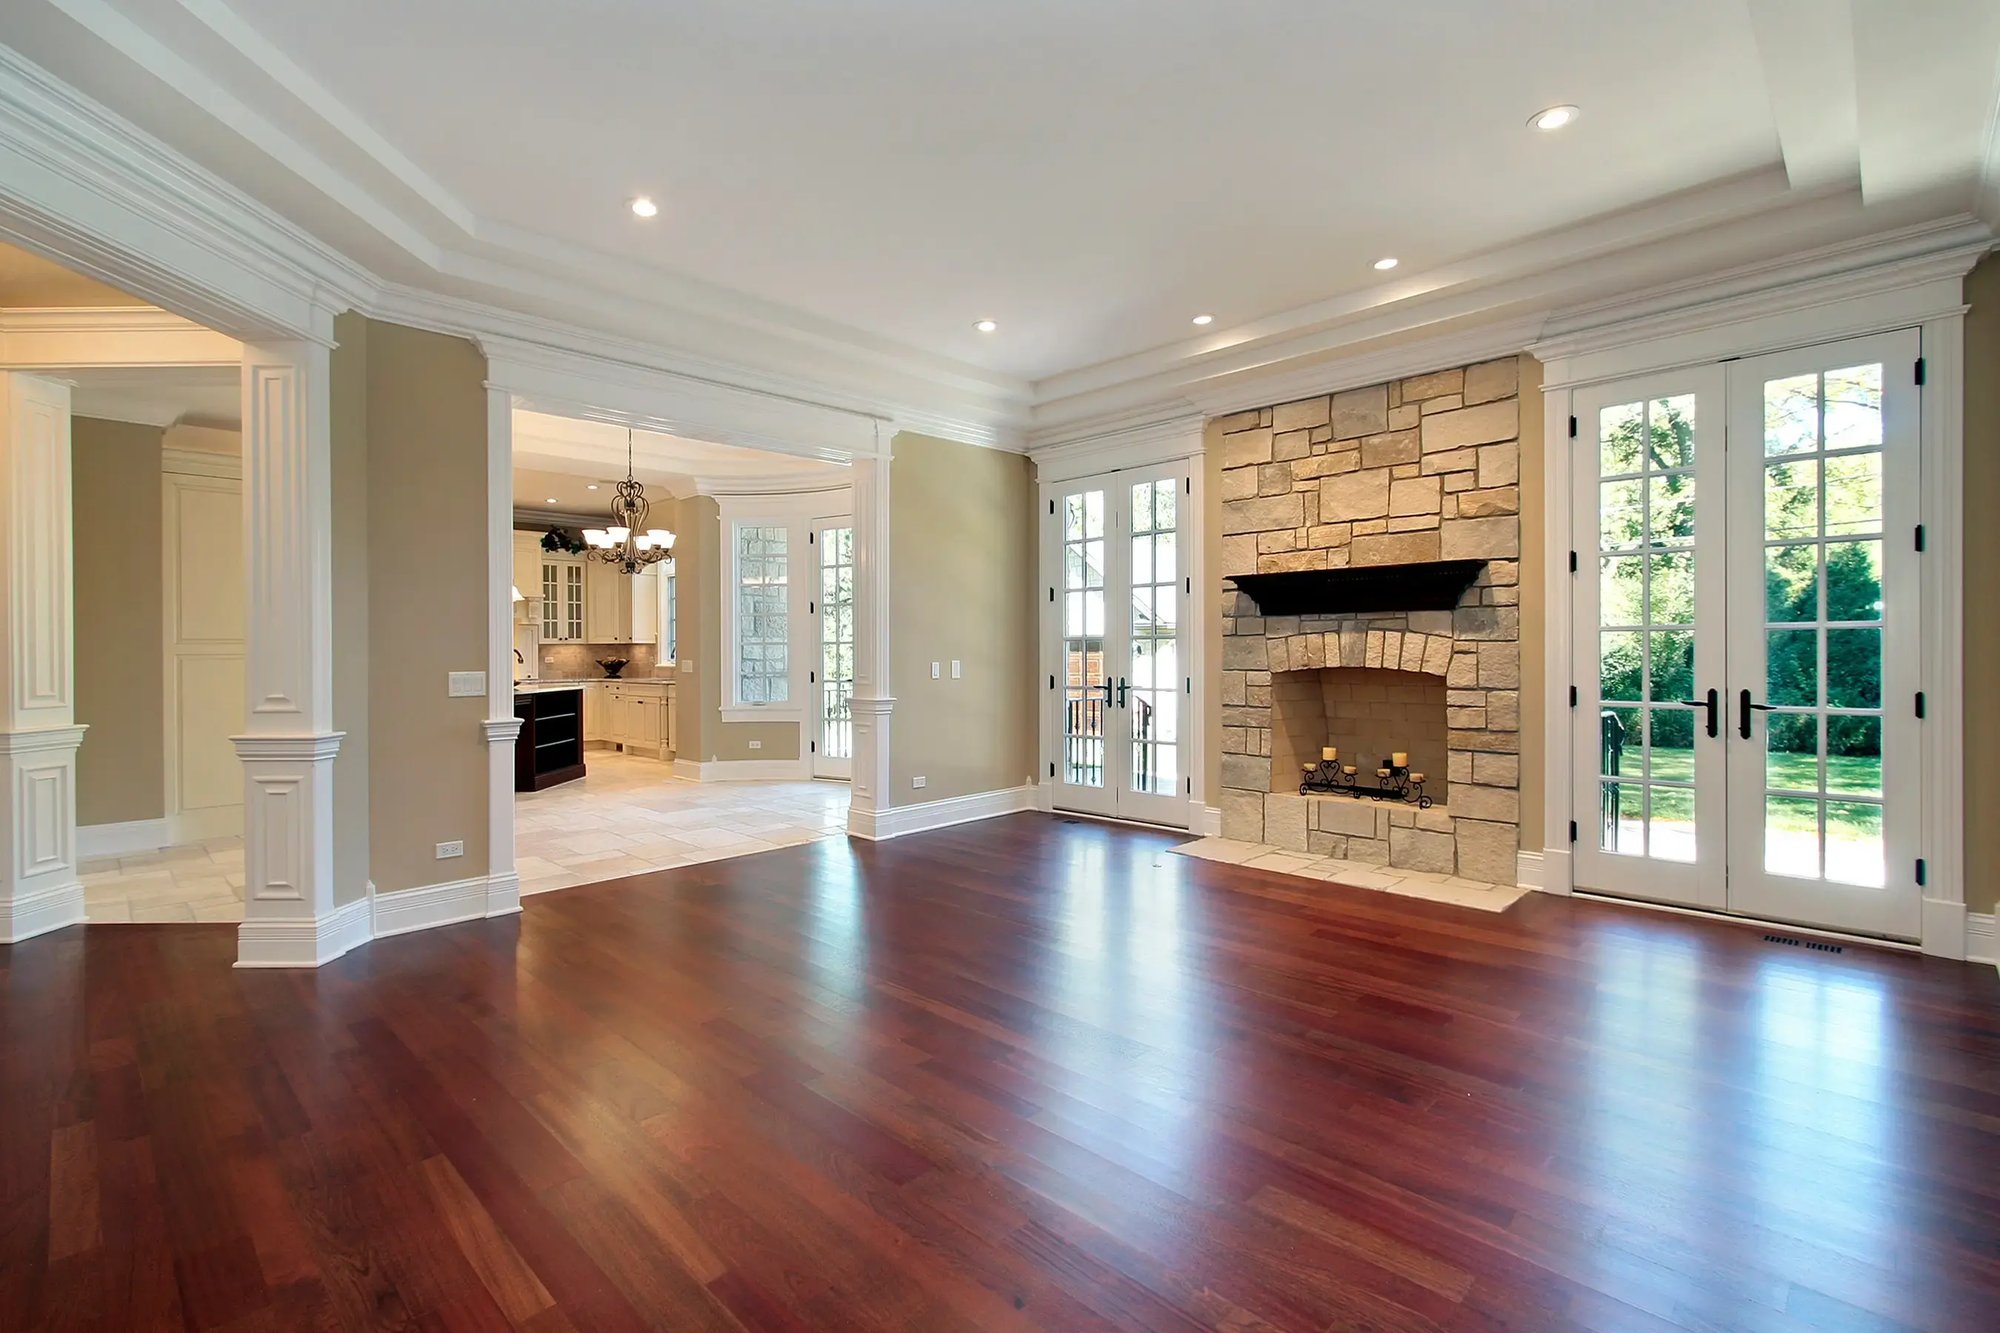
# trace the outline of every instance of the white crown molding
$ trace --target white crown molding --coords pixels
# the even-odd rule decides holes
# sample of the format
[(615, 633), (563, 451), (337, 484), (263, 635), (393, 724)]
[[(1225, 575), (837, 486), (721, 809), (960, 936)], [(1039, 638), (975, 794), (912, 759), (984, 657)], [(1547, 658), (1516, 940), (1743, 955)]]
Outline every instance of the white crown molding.
[(1162, 419), (1115, 425), (1081, 433), (1061, 433), (1047, 443), (1038, 443), (1028, 450), (1040, 480), (1048, 481), (1190, 458), (1203, 452), (1206, 417), (1200, 411), (1185, 411)]
[(1764, 316), (1808, 310), (1912, 288), (1935, 280), (1962, 278), (1995, 243), (1994, 230), (1973, 216), (1958, 216), (1632, 292), (1613, 301), (1602, 301), (1556, 313), (1547, 320), (1542, 336), (1526, 349), (1545, 362), (1744, 322)]
[(161, 471), (165, 473), (235, 479), (242, 478), (242, 461), (240, 457), (201, 450), (170, 447), (164, 447), (161, 452)]

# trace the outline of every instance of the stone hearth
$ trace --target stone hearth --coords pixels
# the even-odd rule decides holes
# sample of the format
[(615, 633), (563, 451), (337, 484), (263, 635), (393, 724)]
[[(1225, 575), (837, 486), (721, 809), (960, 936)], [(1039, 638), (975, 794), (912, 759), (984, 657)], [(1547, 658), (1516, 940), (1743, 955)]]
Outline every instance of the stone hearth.
[[(1224, 838), (1303, 853), (1510, 885), (1517, 880), (1519, 749), (1519, 539), (1517, 363), (1512, 358), (1233, 415), (1221, 421), (1224, 596), (1222, 831)], [(1338, 795), (1298, 795), (1299, 765), (1335, 743), (1370, 776), (1379, 757), (1358, 750), (1408, 726), (1411, 743), (1389, 746), (1423, 755), (1411, 699), (1381, 694), (1382, 707), (1365, 736), (1309, 738), (1273, 719), (1288, 674), (1331, 670), (1423, 675), (1443, 682), (1443, 755), (1437, 785), (1449, 798), (1428, 810)], [(1444, 559), (1484, 559), (1487, 565), (1452, 610), (1264, 617), (1250, 597), (1226, 583), (1227, 575), (1415, 563)]]

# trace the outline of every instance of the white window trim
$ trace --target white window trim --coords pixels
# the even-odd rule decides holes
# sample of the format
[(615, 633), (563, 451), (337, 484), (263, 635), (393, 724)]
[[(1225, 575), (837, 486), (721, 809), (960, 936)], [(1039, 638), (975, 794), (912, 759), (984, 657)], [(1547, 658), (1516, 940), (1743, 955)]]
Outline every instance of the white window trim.
[[(817, 620), (807, 608), (817, 602), (817, 548), (808, 539), (819, 527), (852, 525), (851, 487), (796, 494), (717, 496), (722, 552), (720, 562), (722, 704), (718, 712), (722, 723), (785, 722), (803, 725), (811, 719), (809, 672), (818, 650)], [(736, 596), (738, 573), (736, 530), (743, 526), (784, 527), (788, 532), (789, 700), (783, 704), (746, 703), (737, 698), (739, 655)]]
[(1545, 838), (1540, 889), (1560, 894), (1574, 891), (1567, 824), (1574, 807), (1568, 690), (1572, 682), (1569, 552), (1574, 545), (1566, 455), (1573, 392), (1588, 385), (1666, 369), (1908, 328), (1919, 329), (1927, 376), (1921, 399), (1921, 521), (1927, 534), (1920, 586), (1923, 610), (1921, 686), (1928, 700), (1922, 738), (1922, 851), (1927, 863), (1919, 946), (1926, 954), (1963, 959), (1967, 930), (1962, 859), (1962, 538), (1958, 493), (1962, 473), (1963, 277), (1979, 255), (1963, 247), (1914, 263), (1866, 268), (1832, 279), (1804, 278), (1760, 292), (1597, 326), (1585, 332), (1554, 337), (1528, 349), (1544, 363), (1545, 767)]

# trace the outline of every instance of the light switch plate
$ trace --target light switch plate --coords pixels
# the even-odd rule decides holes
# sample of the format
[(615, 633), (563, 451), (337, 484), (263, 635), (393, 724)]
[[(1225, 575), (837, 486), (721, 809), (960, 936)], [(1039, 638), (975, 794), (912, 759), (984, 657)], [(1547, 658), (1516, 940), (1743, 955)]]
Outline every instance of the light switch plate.
[(931, 670), (931, 678), (935, 680), (941, 678), (941, 663), (934, 661), (930, 664)]
[(448, 697), (483, 697), (486, 693), (486, 673), (482, 671), (453, 671), (448, 673)]
[(962, 663), (959, 659), (953, 659), (951, 663), (951, 679), (961, 679), (963, 674)]

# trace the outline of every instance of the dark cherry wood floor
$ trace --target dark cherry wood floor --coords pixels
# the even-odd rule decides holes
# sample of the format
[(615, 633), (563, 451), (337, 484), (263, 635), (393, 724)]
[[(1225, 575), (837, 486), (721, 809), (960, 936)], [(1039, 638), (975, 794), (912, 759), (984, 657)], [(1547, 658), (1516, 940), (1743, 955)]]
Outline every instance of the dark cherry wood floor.
[(1839, 956), (1768, 944), (1752, 930), (1535, 896), (1499, 917), (1171, 857), (1163, 835), (1021, 816), (878, 846), (826, 843), (533, 898), (523, 916), (379, 942), (317, 973), (234, 972), (229, 927), (98, 927), (0, 950), (0, 1329), (811, 1329), (2000, 1329), (2000, 982), (1993, 970), (1849, 948)]

